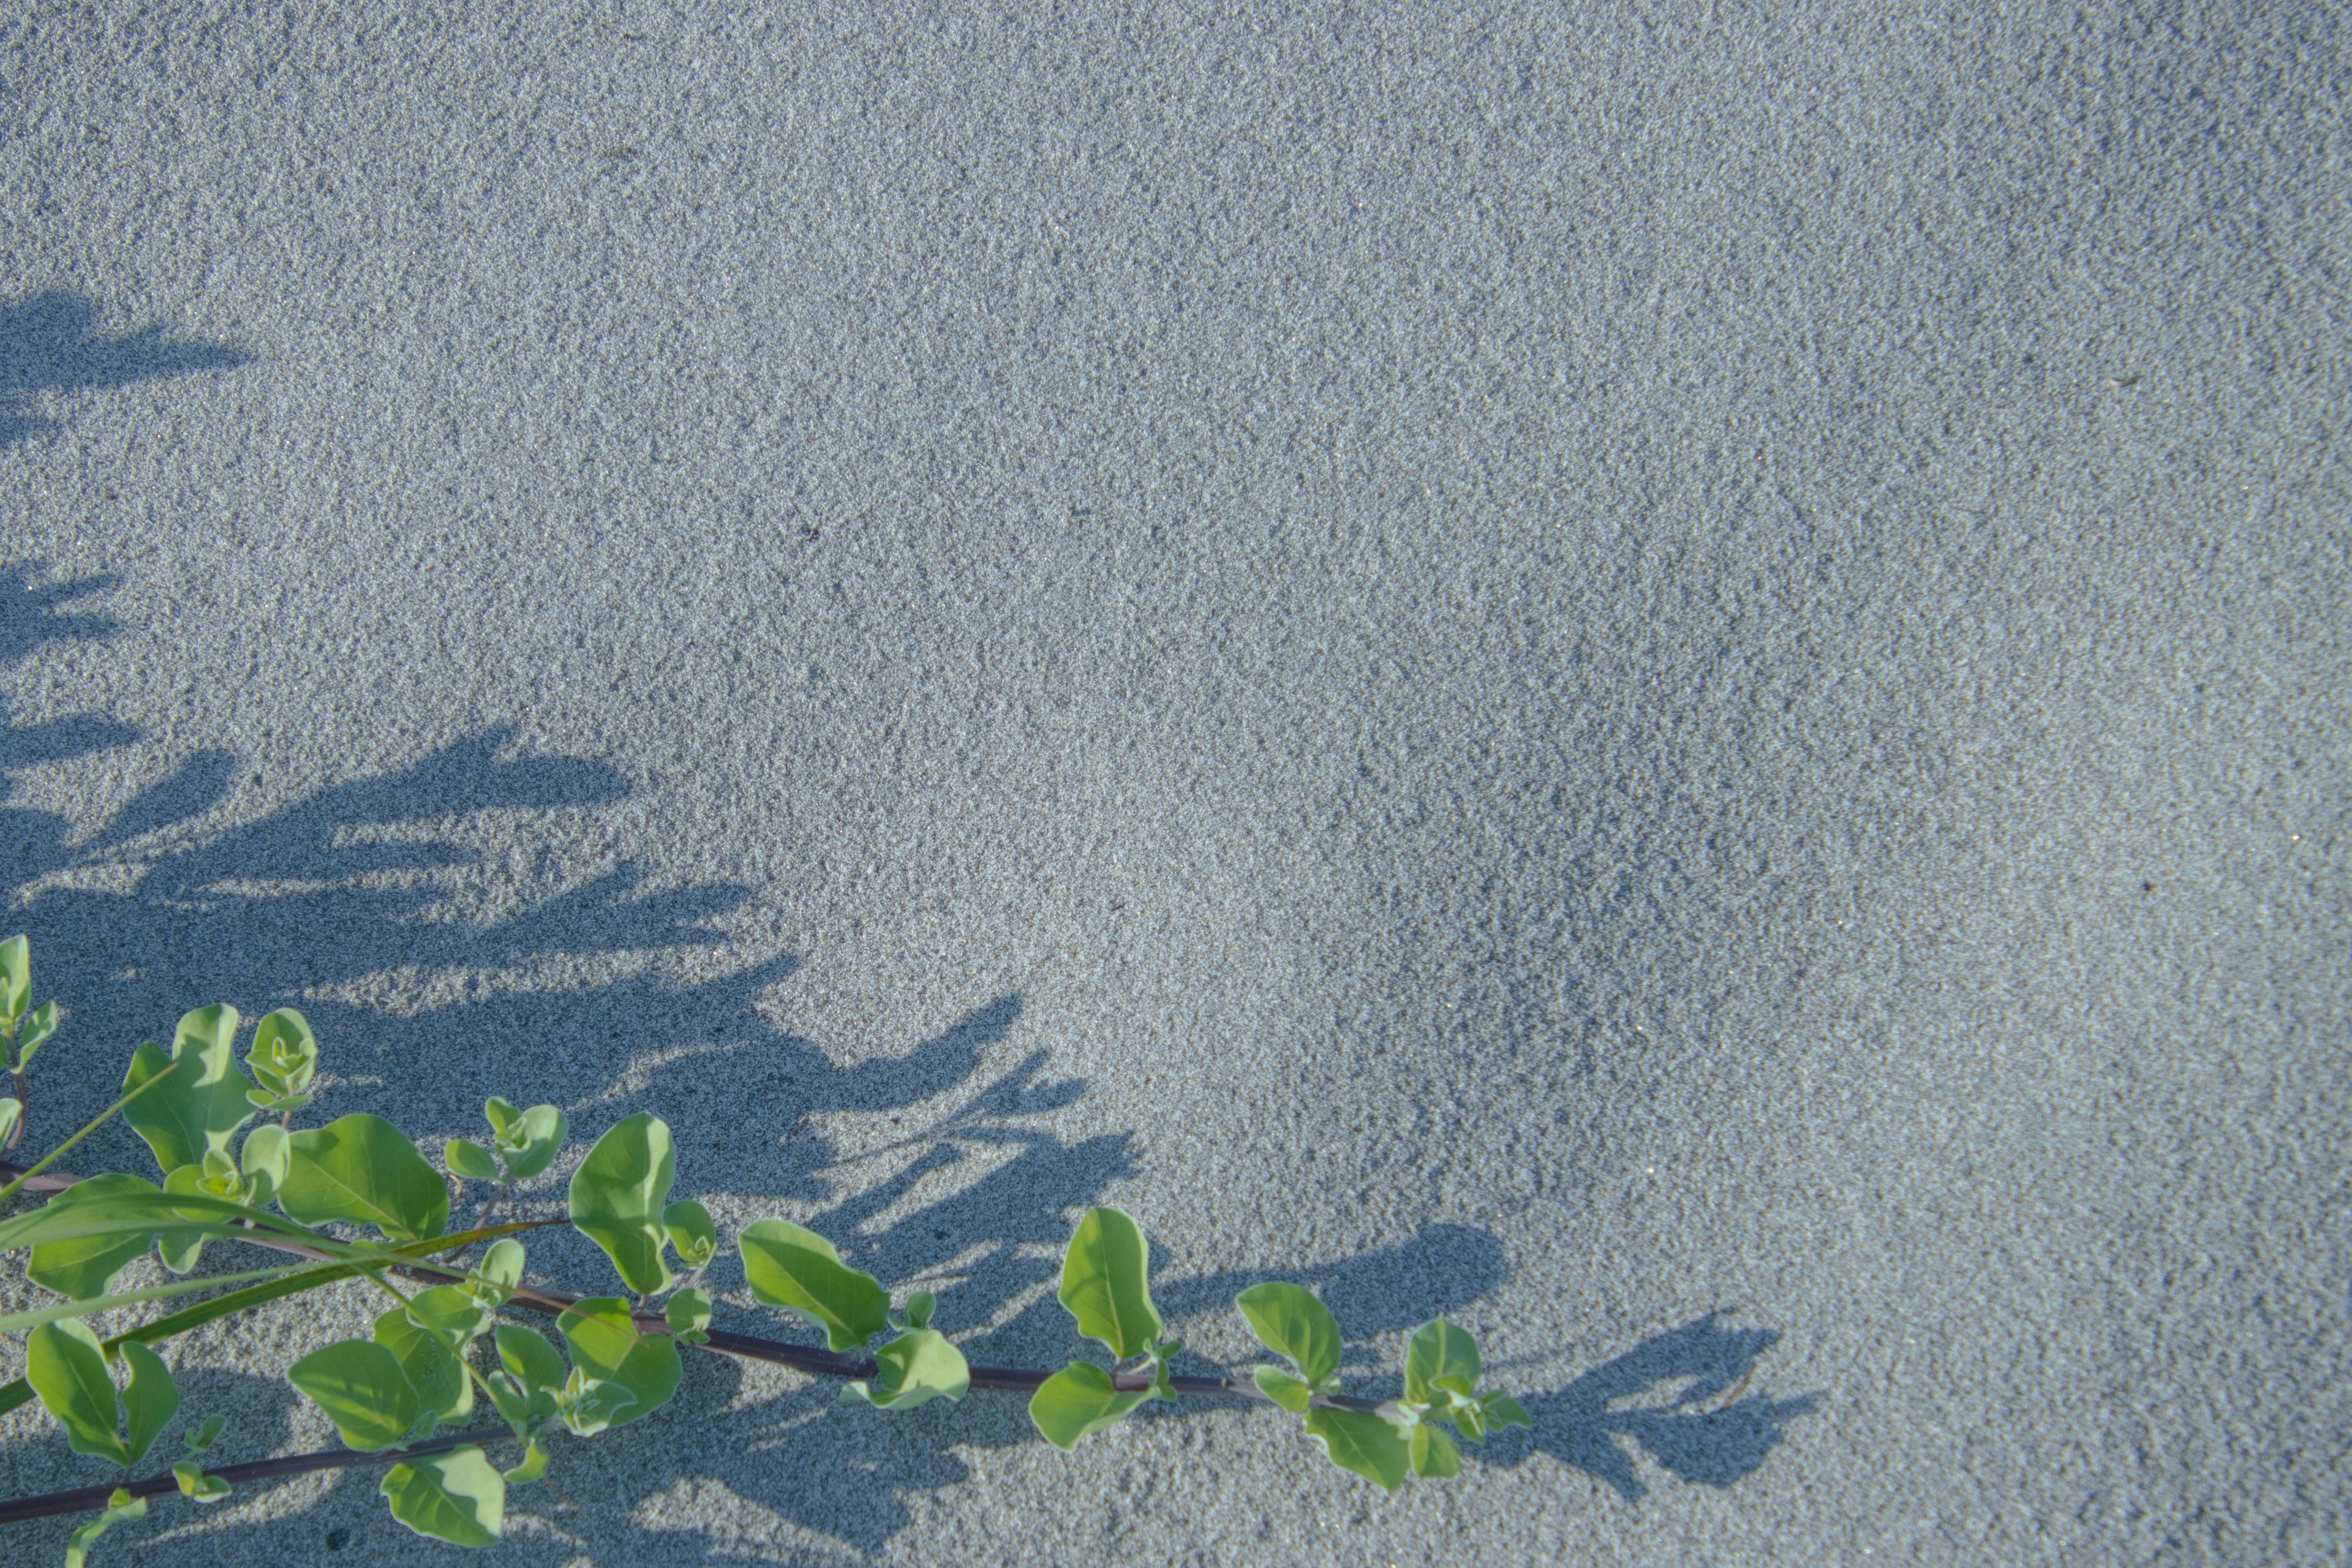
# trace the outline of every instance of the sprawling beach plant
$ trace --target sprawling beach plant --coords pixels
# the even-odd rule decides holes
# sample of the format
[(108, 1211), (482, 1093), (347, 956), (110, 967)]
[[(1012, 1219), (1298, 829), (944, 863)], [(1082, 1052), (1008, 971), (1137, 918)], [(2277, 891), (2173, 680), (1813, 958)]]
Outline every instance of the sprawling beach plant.
[[(340, 1281), (363, 1280), (386, 1300), (369, 1334), (314, 1349), (284, 1373), (334, 1425), (343, 1449), (224, 1467), (206, 1462), (224, 1421), (215, 1414), (183, 1434), (183, 1458), (163, 1473), (0, 1504), (0, 1523), (86, 1511), (66, 1556), (78, 1568), (99, 1536), (163, 1496), (216, 1502), (242, 1481), (355, 1465), (385, 1466), (380, 1489), (394, 1517), (418, 1533), (479, 1547), (500, 1537), (508, 1489), (547, 1477), (563, 1444), (645, 1420), (673, 1399), (684, 1349), (761, 1360), (844, 1381), (842, 1398), (896, 1412), (985, 1389), (1028, 1393), (1031, 1419), (1048, 1443), (1067, 1451), (1146, 1403), (1197, 1394), (1252, 1398), (1290, 1413), (1335, 1464), (1392, 1492), (1411, 1475), (1443, 1479), (1460, 1470), (1456, 1436), (1475, 1441), (1529, 1418), (1508, 1394), (1484, 1388), (1474, 1337), (1441, 1316), (1410, 1337), (1399, 1397), (1378, 1401), (1340, 1392), (1340, 1327), (1312, 1292), (1280, 1281), (1253, 1285), (1235, 1302), (1255, 1338), (1281, 1361), (1237, 1376), (1181, 1376), (1149, 1287), (1150, 1247), (1135, 1218), (1113, 1206), (1087, 1210), (1061, 1265), (1059, 1301), (1110, 1363), (1082, 1355), (1054, 1372), (975, 1367), (934, 1320), (934, 1296), (917, 1289), (897, 1306), (877, 1277), (847, 1265), (827, 1238), (779, 1216), (745, 1226), (735, 1244), (755, 1300), (824, 1331), (824, 1349), (713, 1328), (713, 1299), (702, 1282), (722, 1247), (704, 1205), (671, 1196), (677, 1163), (669, 1127), (643, 1112), (605, 1129), (572, 1171), (567, 1219), (609, 1257), (621, 1289), (585, 1298), (526, 1284), (523, 1233), (563, 1219), (493, 1221), (514, 1190), (556, 1163), (570, 1132), (560, 1109), (488, 1101), (488, 1141), (448, 1140), (441, 1170), (389, 1121), (360, 1111), (297, 1131), (295, 1117), (312, 1106), (320, 1046), (299, 1012), (284, 1008), (261, 1019), (238, 1061), (239, 1013), (225, 1003), (186, 1014), (170, 1048), (139, 1046), (116, 1103), (29, 1171), (10, 1165), (0, 1205), (26, 1191), (51, 1194), (42, 1206), (0, 1220), (0, 1253), (23, 1256), (26, 1277), (61, 1300), (0, 1318), (0, 1332), (24, 1333), (24, 1375), (0, 1388), (0, 1414), (37, 1398), (64, 1429), (71, 1450), (131, 1472), (180, 1413), (180, 1395), (156, 1344), (192, 1329)], [(0, 946), (0, 1029), (15, 1079), (0, 1116), (10, 1146), (23, 1133), (26, 1067), (59, 1023), (54, 1002), (33, 1010), (29, 942), (21, 935)], [(153, 1154), (159, 1176), (57, 1174), (52, 1162), (118, 1112)], [(233, 1243), (278, 1254), (271, 1266), (187, 1279), (208, 1243)], [(95, 1314), (189, 1297), (202, 1299), (102, 1339), (87, 1322)], [(453, 1233), (451, 1177), (487, 1190), (476, 1224)], [(117, 1292), (118, 1277), (152, 1251), (173, 1280)], [(553, 1318), (554, 1339), (513, 1318)]]

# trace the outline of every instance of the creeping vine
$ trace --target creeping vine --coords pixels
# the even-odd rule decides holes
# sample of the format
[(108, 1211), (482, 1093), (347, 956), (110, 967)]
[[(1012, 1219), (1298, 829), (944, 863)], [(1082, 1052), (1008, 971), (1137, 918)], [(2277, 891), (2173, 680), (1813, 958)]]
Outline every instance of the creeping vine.
[[(1241, 1291), (1234, 1303), (1257, 1342), (1280, 1360), (1235, 1376), (1181, 1376), (1149, 1288), (1150, 1247), (1136, 1219), (1115, 1206), (1087, 1210), (1063, 1258), (1058, 1300), (1110, 1363), (1081, 1355), (1055, 1372), (974, 1366), (934, 1320), (934, 1295), (917, 1289), (899, 1302), (819, 1234), (779, 1217), (746, 1225), (734, 1243), (754, 1299), (824, 1333), (824, 1349), (716, 1328), (705, 1276), (722, 1250), (716, 1223), (699, 1202), (671, 1198), (677, 1162), (669, 1127), (650, 1113), (629, 1116), (599, 1135), (569, 1179), (568, 1220), (609, 1257), (622, 1291), (586, 1298), (525, 1284), (524, 1233), (562, 1220), (494, 1222), (516, 1189), (555, 1163), (571, 1133), (559, 1108), (487, 1101), (488, 1140), (446, 1142), (440, 1169), (389, 1121), (360, 1111), (297, 1131), (295, 1118), (313, 1103), (320, 1047), (307, 1021), (290, 1007), (261, 1018), (238, 1062), (239, 1013), (224, 1003), (185, 1014), (169, 1051), (142, 1043), (131, 1058), (121, 1099), (35, 1167), (0, 1163), (0, 1205), (22, 1192), (50, 1194), (41, 1206), (0, 1221), (0, 1253), (25, 1253), (25, 1277), (61, 1300), (0, 1318), (0, 1332), (25, 1332), (23, 1376), (0, 1387), (0, 1415), (37, 1398), (65, 1430), (70, 1449), (127, 1472), (121, 1480), (0, 1504), (0, 1524), (78, 1512), (96, 1515), (72, 1533), (66, 1564), (80, 1568), (97, 1538), (165, 1497), (215, 1503), (242, 1484), (321, 1469), (378, 1465), (392, 1515), (415, 1531), (459, 1545), (489, 1546), (502, 1534), (507, 1489), (545, 1479), (562, 1445), (649, 1417), (676, 1394), (684, 1349), (766, 1362), (843, 1381), (842, 1399), (897, 1412), (985, 1390), (1026, 1393), (1033, 1425), (1065, 1452), (1149, 1402), (1202, 1395), (1243, 1396), (1288, 1412), (1335, 1464), (1385, 1489), (1459, 1473), (1458, 1445), (1529, 1420), (1508, 1393), (1483, 1388), (1475, 1340), (1441, 1316), (1409, 1338), (1399, 1397), (1373, 1401), (1340, 1390), (1341, 1330), (1322, 1302), (1300, 1286), (1269, 1281)], [(183, 1458), (160, 1473), (130, 1479), (182, 1404), (157, 1343), (214, 1321), (352, 1279), (368, 1281), (387, 1302), (367, 1336), (324, 1345), (284, 1372), (336, 1428), (342, 1448), (228, 1465), (211, 1462), (226, 1422), (217, 1414), (182, 1432)], [(0, 1031), (15, 1092), (0, 1099), (0, 1150), (12, 1151), (24, 1132), (28, 1066), (59, 1025), (54, 1001), (33, 1009), (29, 940), (0, 942)], [(162, 1181), (115, 1172), (79, 1178), (50, 1169), (57, 1159), (118, 1113), (153, 1153)], [(248, 1270), (187, 1279), (214, 1242), (264, 1248), (285, 1260)], [(103, 1340), (86, 1322), (93, 1314), (194, 1296), (205, 1298)], [(451, 1232), (452, 1178), (488, 1191), (474, 1226)], [(170, 1282), (117, 1292), (119, 1276), (152, 1250)], [(556, 1340), (514, 1318), (553, 1318)]]

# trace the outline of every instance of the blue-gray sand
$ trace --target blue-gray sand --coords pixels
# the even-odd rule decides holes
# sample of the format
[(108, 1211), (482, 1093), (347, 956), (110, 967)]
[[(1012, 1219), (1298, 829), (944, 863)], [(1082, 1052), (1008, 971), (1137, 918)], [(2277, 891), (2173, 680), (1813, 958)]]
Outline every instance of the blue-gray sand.
[[(2347, 22), (2329, 5), (82, 5), (38, 0), (0, 20), (0, 878), (66, 1025), (31, 1079), (31, 1150), (106, 1105), (132, 1047), (204, 1004), (303, 1009), (326, 1050), (319, 1117), (374, 1110), (427, 1142), (483, 1132), (485, 1096), (563, 1106), (577, 1137), (520, 1212), (556, 1215), (579, 1152), (624, 1116), (657, 1112), (726, 1236), (764, 1215), (817, 1227), (898, 1296), (923, 1287), (974, 1362), (1052, 1368), (1088, 1351), (1054, 1296), (1059, 1250), (1088, 1205), (1136, 1215), (1186, 1373), (1255, 1363), (1234, 1292), (1266, 1278), (1311, 1287), (1339, 1318), (1351, 1390), (1389, 1396), (1412, 1329), (1447, 1315), (1534, 1418), (1392, 1498), (1328, 1464), (1289, 1415), (1233, 1400), (1160, 1405), (1061, 1455), (998, 1393), (898, 1416), (837, 1404), (835, 1384), (700, 1353), (660, 1415), (557, 1452), (551, 1484), (515, 1489), (494, 1562), (566, 1563), (2328, 1563), (2352, 1540), (2347, 1088), (2352, 307)], [(155, 1508), (101, 1543), (100, 1563), (444, 1563), (354, 1469)], [(228, 1414), (218, 1464), (336, 1445), (281, 1369), (383, 1310), (356, 1283), (172, 1342), (189, 1419)], [(6, 1496), (108, 1480), (32, 1405), (0, 1423)], [(562, 1227), (530, 1237), (533, 1279), (610, 1289), (602, 1256)], [(712, 1276), (720, 1327), (810, 1340), (751, 1297), (730, 1244)], [(73, 1521), (10, 1527), (0, 1559), (53, 1563)], [(155, 1173), (118, 1122), (66, 1164)]]

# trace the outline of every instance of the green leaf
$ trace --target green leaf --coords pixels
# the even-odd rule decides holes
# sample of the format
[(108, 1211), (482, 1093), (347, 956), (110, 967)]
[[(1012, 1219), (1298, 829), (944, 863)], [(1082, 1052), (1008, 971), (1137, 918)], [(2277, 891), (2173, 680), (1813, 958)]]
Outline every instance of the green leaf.
[(1330, 1312), (1313, 1294), (1296, 1285), (1268, 1281), (1242, 1291), (1235, 1302), (1262, 1344), (1290, 1361), (1302, 1380), (1316, 1390), (1325, 1389), (1339, 1367), (1342, 1350), (1340, 1331)]
[(704, 1205), (692, 1200), (684, 1200), (667, 1205), (662, 1214), (667, 1236), (683, 1263), (690, 1269), (705, 1268), (716, 1255), (718, 1237), (715, 1224)]
[(707, 1290), (698, 1287), (679, 1291), (665, 1306), (665, 1317), (671, 1329), (673, 1336), (688, 1343), (706, 1342), (712, 1310), (711, 1298)]
[(31, 968), (28, 936), (19, 934), (0, 943), (0, 1029), (11, 1029), (30, 1005), (31, 984)]
[(1451, 1437), (1440, 1428), (1423, 1423), (1414, 1426), (1410, 1442), (1411, 1464), (1413, 1474), (1429, 1479), (1447, 1479), (1458, 1475), (1461, 1468), (1460, 1451)]
[(25, 1027), (20, 1038), (16, 1070), (20, 1073), (29, 1070), (36, 1053), (56, 1032), (58, 1026), (58, 1009), (56, 1001), (49, 1001), (37, 1009)]
[(966, 1358), (941, 1332), (916, 1328), (888, 1342), (876, 1354), (878, 1376), (871, 1386), (861, 1381), (847, 1384), (842, 1397), (861, 1400), (886, 1410), (914, 1409), (937, 1397), (958, 1402), (969, 1391), (970, 1371)]
[(766, 1219), (747, 1226), (740, 1240), (747, 1278), (756, 1298), (765, 1304), (782, 1309), (826, 1330), (829, 1349), (837, 1352), (855, 1350), (888, 1326), (888, 1298), (873, 1275), (844, 1266), (832, 1244), (822, 1236), (780, 1219)]
[(1310, 1406), (1315, 1390), (1307, 1384), (1272, 1366), (1260, 1366), (1253, 1369), (1252, 1377), (1255, 1385), (1280, 1407), (1294, 1414), (1304, 1414)]
[(354, 1112), (319, 1129), (294, 1133), (289, 1140), (289, 1166), (278, 1200), (287, 1215), (310, 1226), (336, 1220), (372, 1224), (388, 1238), (404, 1240), (436, 1237), (446, 1231), (450, 1200), (446, 1184), (398, 1129), (380, 1117)]
[(394, 1351), (372, 1341), (348, 1340), (326, 1346), (296, 1362), (286, 1375), (329, 1415), (347, 1446), (362, 1451), (378, 1451), (403, 1444), (416, 1426), (419, 1410), (417, 1395)]
[(415, 1436), (429, 1436), (433, 1425), (443, 1422), (455, 1424), (473, 1409), (473, 1386), (463, 1364), (449, 1344), (435, 1333), (413, 1321), (405, 1310), (396, 1308), (379, 1316), (373, 1324), (373, 1342), (394, 1353), (415, 1393), (424, 1428)]
[(313, 1081), (319, 1052), (316, 1037), (299, 1011), (282, 1007), (261, 1019), (247, 1055), (247, 1062), (259, 1086), (280, 1099), (305, 1095)]
[(568, 1120), (562, 1110), (551, 1104), (541, 1104), (518, 1113), (507, 1107), (511, 1118), (504, 1126), (492, 1118), (496, 1129), (495, 1146), (505, 1161), (510, 1180), (519, 1183), (535, 1176), (551, 1164), (568, 1136)]
[(119, 1434), (117, 1393), (107, 1370), (106, 1358), (93, 1331), (77, 1320), (37, 1326), (29, 1336), (26, 1348), (26, 1378), (44, 1406), (66, 1427), (70, 1448), (76, 1453), (109, 1459), (126, 1468), (134, 1461)]
[[(207, 1235), (202, 1228), (174, 1227), (159, 1231), (155, 1237), (159, 1258), (165, 1269), (176, 1275), (185, 1275), (194, 1270)], [(167, 1195), (202, 1195), (206, 1183), (207, 1168), (215, 1161), (226, 1162), (227, 1155), (215, 1152), (206, 1154), (207, 1166), (183, 1166), (168, 1174), (163, 1187)], [(228, 1197), (230, 1201), (236, 1201), (231, 1194), (215, 1193), (207, 1195)]]
[(1154, 1397), (1152, 1390), (1117, 1391), (1111, 1373), (1090, 1363), (1075, 1362), (1045, 1381), (1032, 1397), (1028, 1412), (1040, 1433), (1055, 1447), (1068, 1452), (1085, 1436), (1112, 1425), (1134, 1408)]
[(493, 1314), (472, 1294), (456, 1286), (446, 1285), (428, 1288), (409, 1300), (406, 1314), (412, 1321), (427, 1330), (437, 1332), (461, 1353), (477, 1339), (490, 1331), (494, 1321)]
[(1393, 1492), (1403, 1483), (1411, 1462), (1410, 1444), (1387, 1419), (1376, 1414), (1329, 1407), (1310, 1409), (1304, 1421), (1307, 1435), (1318, 1442), (1335, 1464)]
[(1533, 1427), (1532, 1420), (1522, 1405), (1509, 1394), (1497, 1391), (1491, 1391), (1480, 1397), (1479, 1403), (1484, 1411), (1489, 1430), (1499, 1431), (1515, 1426)]
[(216, 1502), (229, 1496), (234, 1489), (220, 1477), (205, 1472), (198, 1461), (185, 1460), (173, 1465), (172, 1471), (182, 1495), (200, 1503)]
[(395, 1519), (417, 1533), (461, 1546), (482, 1547), (495, 1543), (502, 1534), (506, 1480), (478, 1447), (467, 1447), (446, 1453), (408, 1460), (394, 1467), (379, 1487)]
[(168, 1070), (172, 1078), (123, 1107), (123, 1118), (152, 1150), (163, 1173), (202, 1163), (207, 1151), (227, 1151), (233, 1133), (255, 1115), (245, 1096), (251, 1086), (233, 1058), (233, 1042), (240, 1020), (234, 1006), (217, 1005), (188, 1013), (180, 1020), (170, 1057), (151, 1042), (138, 1047), (124, 1081), (125, 1091), (138, 1089)]
[(646, 1295), (668, 1289), (674, 1280), (663, 1255), (667, 1234), (660, 1217), (675, 1172), (675, 1154), (667, 1125), (647, 1113), (638, 1113), (615, 1125), (598, 1140), (573, 1175), (570, 1186), (570, 1211), (573, 1225), (605, 1250), (629, 1289)]
[(532, 1395), (504, 1371), (492, 1371), (484, 1376), (483, 1382), (500, 1417), (508, 1423), (518, 1437), (527, 1437), (540, 1420), (555, 1413), (555, 1403), (551, 1395), (541, 1395), (546, 1401), (546, 1409), (534, 1412)]
[(532, 1437), (527, 1444), (524, 1457), (515, 1467), (504, 1471), (504, 1479), (510, 1486), (528, 1484), (542, 1479), (550, 1468), (550, 1454), (539, 1439)]
[(468, 1281), (463, 1288), (488, 1305), (499, 1306), (504, 1304), (521, 1279), (525, 1269), (526, 1254), (523, 1245), (511, 1237), (503, 1237), (491, 1246), (474, 1272), (482, 1278)]
[(5, 1149), (8, 1139), (21, 1120), (24, 1107), (21, 1100), (13, 1096), (0, 1097), (0, 1149)]
[(675, 1394), (681, 1372), (677, 1345), (668, 1334), (645, 1334), (635, 1325), (628, 1302), (616, 1297), (580, 1300), (559, 1316), (558, 1326), (570, 1349), (575, 1373), (619, 1386), (635, 1401), (634, 1407), (612, 1420), (616, 1426), (639, 1419), (666, 1405)]
[[(152, 1231), (141, 1230), (124, 1234), (80, 1237), (36, 1245), (31, 1249), (26, 1273), (35, 1282), (68, 1298), (83, 1299), (109, 1294), (117, 1275), (152, 1246)], [(134, 1176), (110, 1173), (88, 1178), (58, 1194), (38, 1214), (60, 1220), (68, 1219), (78, 1211), (103, 1212), (108, 1198), (125, 1193), (157, 1194), (155, 1185)]]
[(129, 1372), (121, 1397), (126, 1421), (126, 1436), (131, 1464), (143, 1458), (155, 1438), (178, 1411), (182, 1398), (163, 1361), (151, 1347), (134, 1341), (123, 1343), (117, 1352)]
[(499, 1164), (489, 1152), (467, 1140), (452, 1139), (445, 1143), (445, 1163), (451, 1173), (465, 1180), (488, 1183), (499, 1183), (502, 1179)]
[(274, 1202), (284, 1186), (290, 1171), (291, 1160), (290, 1133), (276, 1124), (264, 1124), (247, 1134), (241, 1152), (242, 1171), (249, 1192), (249, 1201), (255, 1207), (266, 1207)]
[(530, 1328), (519, 1325), (499, 1325), (493, 1335), (499, 1361), (526, 1394), (541, 1390), (555, 1391), (562, 1386), (569, 1371), (561, 1352), (544, 1337)]
[(575, 1367), (563, 1387), (555, 1397), (556, 1408), (566, 1428), (577, 1436), (592, 1436), (610, 1426), (635, 1418), (635, 1401), (630, 1392), (616, 1383), (589, 1377), (583, 1370)]
[(910, 1327), (918, 1330), (929, 1328), (937, 1304), (933, 1291), (917, 1290), (908, 1297), (905, 1310), (907, 1321)]
[(1095, 1207), (1082, 1218), (1066, 1256), (1058, 1299), (1075, 1317), (1081, 1333), (1105, 1344), (1121, 1363), (1149, 1352), (1161, 1334), (1162, 1321), (1150, 1298), (1148, 1284), (1149, 1249), (1140, 1229), (1131, 1216), (1114, 1207)]
[(491, 1097), (486, 1101), (485, 1113), (495, 1138), (503, 1138), (512, 1133), (520, 1121), (521, 1114), (511, 1103), (499, 1097)]
[(207, 1418), (196, 1431), (183, 1434), (184, 1446), (192, 1453), (202, 1454), (211, 1447), (226, 1427), (226, 1418), (219, 1414)]
[(69, 1537), (65, 1560), (65, 1568), (86, 1568), (87, 1554), (97, 1540), (115, 1524), (142, 1519), (147, 1511), (147, 1500), (142, 1497), (134, 1497), (124, 1488), (117, 1488), (110, 1495), (108, 1507), (96, 1518), (78, 1528)]
[(1404, 1364), (1404, 1402), (1414, 1405), (1433, 1404), (1436, 1390), (1468, 1397), (1474, 1393), (1480, 1375), (1480, 1361), (1474, 1336), (1441, 1317), (1416, 1330), (1409, 1343)]

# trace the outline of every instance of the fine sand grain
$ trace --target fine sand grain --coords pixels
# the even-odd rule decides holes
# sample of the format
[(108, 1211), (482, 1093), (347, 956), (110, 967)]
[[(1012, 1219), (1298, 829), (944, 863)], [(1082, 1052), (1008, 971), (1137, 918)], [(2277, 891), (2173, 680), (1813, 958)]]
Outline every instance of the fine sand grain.
[[(1472, 1328), (1536, 1422), (1392, 1500), (1327, 1467), (1278, 1415), (1226, 1405), (1157, 1409), (1064, 1458), (1001, 1395), (891, 1418), (799, 1377), (697, 1357), (674, 1408), (560, 1458), (489, 1560), (408, 1536), (358, 1474), (257, 1489), (209, 1513), (172, 1500), (101, 1548), (117, 1563), (2326, 1563), (2349, 1535), (2347, 1142), (2352, 179), (2342, 12), (2326, 5), (1219, 7), (81, 6), (37, 0), (0, 18), (0, 881), (69, 1025), (35, 1079), (36, 1145), (102, 1106), (131, 1047), (200, 1004), (302, 1007), (328, 1047), (328, 1112), (377, 1110), (433, 1141), (474, 1130), (485, 1094), (562, 1103), (583, 1138), (651, 1109), (725, 1229), (772, 1213), (823, 1228), (897, 1291), (927, 1285), (976, 1360), (1055, 1365), (1078, 1345), (1051, 1292), (1056, 1251), (1084, 1205), (1126, 1205), (1153, 1238), (1160, 1301), (1205, 1368), (1250, 1359), (1233, 1293), (1268, 1276), (1315, 1286), (1346, 1327), (1355, 1385), (1380, 1392), (1412, 1327), (1442, 1310)], [(358, 1288), (175, 1346), (189, 1413), (229, 1412), (224, 1461), (332, 1444), (319, 1413), (267, 1375), (377, 1310)], [(7, 1496), (105, 1479), (31, 1408), (0, 1421)], [(602, 1259), (568, 1232), (532, 1248), (546, 1278), (597, 1289)], [(0, 1535), (8, 1563), (56, 1562), (68, 1522)], [(76, 1152), (80, 1169), (145, 1167), (118, 1127)], [(768, 1325), (724, 1263), (722, 1324)]]

